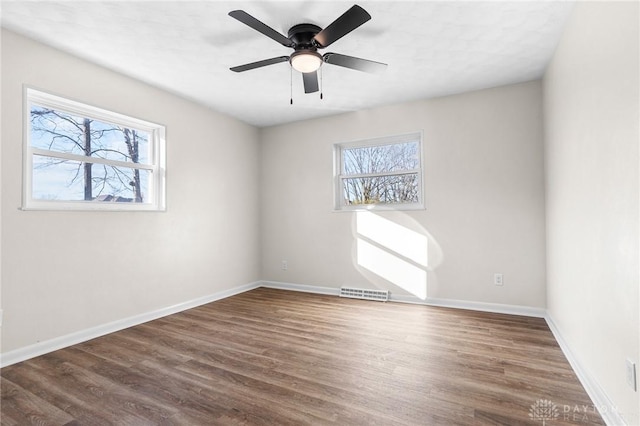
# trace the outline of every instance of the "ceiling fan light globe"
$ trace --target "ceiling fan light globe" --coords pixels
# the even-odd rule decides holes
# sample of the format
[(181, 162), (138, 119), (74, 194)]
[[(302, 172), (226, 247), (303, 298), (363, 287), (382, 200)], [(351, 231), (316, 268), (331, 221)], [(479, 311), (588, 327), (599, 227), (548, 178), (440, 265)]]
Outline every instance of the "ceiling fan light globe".
[(292, 67), (296, 70), (302, 73), (308, 73), (313, 72), (318, 70), (322, 64), (323, 60), (321, 55), (316, 52), (310, 51), (303, 52), (296, 52), (293, 54), (291, 56), (290, 62)]

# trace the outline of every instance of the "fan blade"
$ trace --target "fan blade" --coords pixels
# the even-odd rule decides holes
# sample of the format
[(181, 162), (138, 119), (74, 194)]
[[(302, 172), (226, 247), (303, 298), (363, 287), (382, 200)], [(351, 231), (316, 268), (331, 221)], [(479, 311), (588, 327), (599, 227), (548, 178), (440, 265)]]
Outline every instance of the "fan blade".
[(387, 69), (387, 64), (359, 58), (335, 53), (326, 53), (323, 57), (324, 62), (330, 64), (344, 67), (360, 71), (372, 73), (379, 73)]
[(303, 73), (303, 81), (304, 85), (305, 93), (310, 93), (317, 92), (319, 89), (317, 71), (314, 71), (309, 73)]
[(371, 19), (371, 16), (361, 7), (357, 5), (354, 5), (342, 15), (316, 35), (315, 35), (314, 39), (320, 48), (324, 48), (328, 46)]
[(283, 45), (287, 47), (293, 47), (294, 45), (291, 40), (283, 35), (242, 10), (236, 10), (229, 12), (229, 15), (257, 31)]
[(278, 63), (285, 62), (289, 60), (289, 56), (280, 56), (282, 57), (277, 57), (246, 64), (230, 68), (233, 72), (241, 72), (245, 71)]

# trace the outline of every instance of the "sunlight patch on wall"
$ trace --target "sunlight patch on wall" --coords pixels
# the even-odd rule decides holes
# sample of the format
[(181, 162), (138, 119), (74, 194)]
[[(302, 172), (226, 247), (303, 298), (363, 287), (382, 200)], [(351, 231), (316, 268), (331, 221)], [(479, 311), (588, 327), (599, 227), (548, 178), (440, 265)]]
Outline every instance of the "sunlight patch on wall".
[(426, 271), (419, 268), (404, 260), (361, 239), (357, 240), (358, 264), (385, 279), (400, 287), (423, 300), (426, 300), (426, 282), (427, 276)]
[(423, 235), (373, 213), (369, 212), (357, 212), (357, 218), (356, 231), (358, 235), (362, 236), (384, 247), (389, 250), (409, 259), (424, 267), (428, 267), (428, 257), (427, 253), (428, 241), (427, 236)]
[(367, 270), (423, 300), (427, 298), (428, 240), (427, 236), (370, 212), (357, 212), (356, 217), (356, 257), (357, 265)]

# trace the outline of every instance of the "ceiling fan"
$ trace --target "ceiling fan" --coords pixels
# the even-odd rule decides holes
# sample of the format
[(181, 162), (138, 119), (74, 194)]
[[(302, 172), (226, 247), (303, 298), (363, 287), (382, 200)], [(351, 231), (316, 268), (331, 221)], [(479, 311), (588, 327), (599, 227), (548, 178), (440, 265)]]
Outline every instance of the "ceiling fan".
[(288, 56), (281, 56), (250, 63), (230, 68), (233, 72), (242, 72), (270, 65), (289, 61), (293, 69), (302, 73), (305, 93), (313, 93), (319, 90), (317, 71), (323, 63), (339, 66), (366, 72), (380, 72), (387, 68), (387, 64), (331, 52), (320, 55), (317, 49), (324, 49), (372, 18), (361, 6), (355, 5), (329, 25), (323, 29), (316, 25), (307, 23), (298, 24), (290, 28), (286, 37), (241, 9), (232, 11), (228, 14), (234, 18), (286, 47), (293, 48), (294, 52)]

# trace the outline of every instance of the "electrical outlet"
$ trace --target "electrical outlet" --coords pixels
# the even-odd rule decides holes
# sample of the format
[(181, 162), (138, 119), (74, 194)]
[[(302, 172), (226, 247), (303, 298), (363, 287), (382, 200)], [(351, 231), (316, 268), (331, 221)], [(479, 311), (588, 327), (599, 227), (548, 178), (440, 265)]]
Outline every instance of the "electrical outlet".
[(637, 391), (636, 370), (636, 366), (634, 362), (628, 359), (626, 359), (626, 378), (627, 384), (634, 390), (632, 391)]
[(499, 273), (495, 273), (494, 276), (494, 284), (497, 286), (502, 286), (504, 285), (503, 274)]
[(288, 264), (286, 260), (283, 260), (281, 263), (281, 269), (285, 271), (288, 269)]

